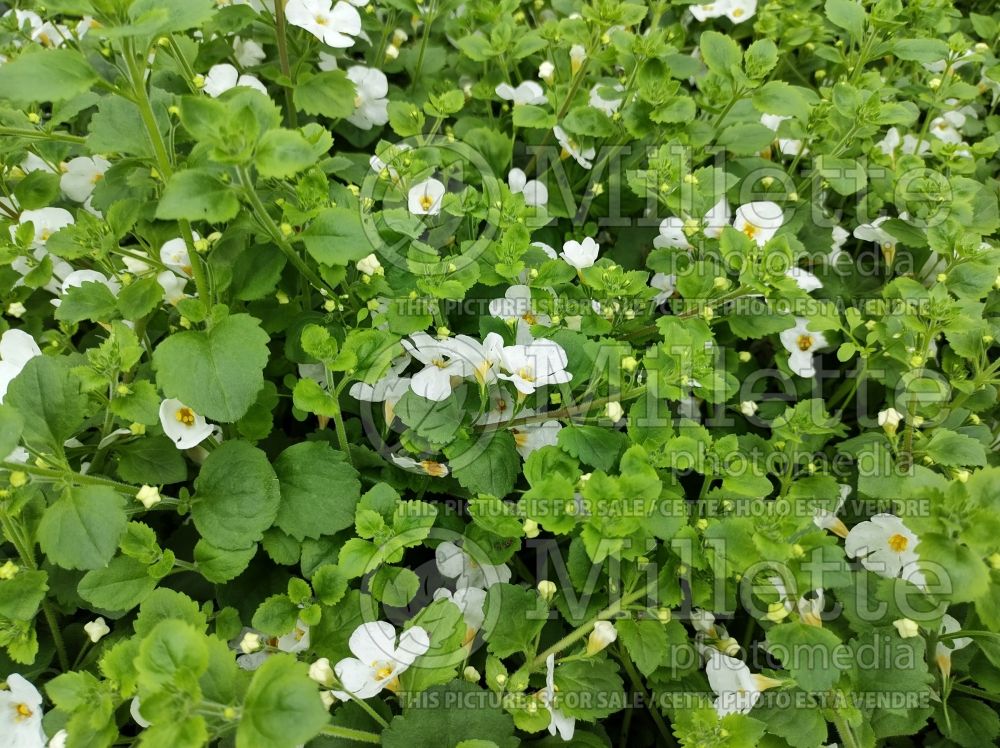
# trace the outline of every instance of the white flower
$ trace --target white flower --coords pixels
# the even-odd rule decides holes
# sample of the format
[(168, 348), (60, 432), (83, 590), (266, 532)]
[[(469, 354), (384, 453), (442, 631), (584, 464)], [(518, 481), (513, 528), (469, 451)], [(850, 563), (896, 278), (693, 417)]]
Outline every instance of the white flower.
[(518, 168), (513, 168), (508, 175), (508, 184), (513, 194), (522, 194), (526, 205), (535, 206), (545, 206), (548, 201), (548, 192), (545, 184), (537, 180), (528, 180), (524, 171)]
[(612, 85), (600, 84), (595, 85), (590, 91), (589, 98), (589, 105), (601, 111), (609, 117), (615, 114), (619, 109), (624, 101), (623, 97), (617, 97), (612, 94), (610, 98), (606, 98), (604, 94), (610, 91), (617, 93), (623, 93), (625, 90), (624, 84), (616, 83)]
[(720, 718), (735, 713), (745, 714), (751, 711), (764, 690), (780, 685), (779, 681), (752, 673), (744, 662), (710, 648), (707, 652), (706, 674), (710, 685), (716, 696), (714, 706)]
[(910, 576), (918, 559), (914, 549), (918, 542), (918, 537), (904, 525), (900, 518), (892, 514), (884, 513), (872, 516), (870, 520), (862, 522), (852, 528), (845, 541), (845, 553), (852, 558), (858, 558), (865, 568), (883, 577), (894, 578), (905, 572), (904, 577)]
[(367, 256), (359, 260), (355, 263), (358, 271), (367, 276), (372, 276), (380, 273), (383, 269), (375, 253), (372, 253)]
[(838, 225), (833, 227), (831, 234), (831, 248), (827, 259), (829, 263), (836, 263), (843, 254), (843, 247), (851, 234), (842, 227)]
[(599, 245), (592, 237), (587, 237), (581, 242), (571, 240), (564, 243), (563, 250), (560, 255), (567, 263), (578, 270), (588, 268), (594, 265), (598, 257), (599, 251)]
[(779, 205), (770, 201), (757, 201), (740, 206), (736, 212), (733, 227), (747, 236), (761, 246), (773, 237), (783, 223), (783, 211)]
[(740, 24), (750, 19), (755, 15), (757, 7), (757, 0), (725, 0), (725, 14), (733, 24)]
[[(32, 222), (34, 229), (34, 234), (31, 248), (43, 248), (48, 240), (53, 234), (67, 226), (74, 224), (74, 218), (66, 209), (48, 207), (35, 210), (25, 210), (21, 212), (18, 223), (22, 225)], [(16, 226), (10, 226), (10, 237), (15, 237)]]
[(823, 333), (808, 330), (809, 320), (802, 318), (796, 317), (796, 324), (792, 327), (783, 331), (779, 335), (781, 343), (789, 353), (789, 368), (800, 377), (810, 378), (815, 376), (815, 369), (813, 363), (813, 351), (825, 347), (828, 343)]
[[(159, 254), (161, 262), (168, 268), (189, 278), (192, 277), (192, 265), (186, 241), (182, 238), (175, 238), (163, 243)], [(192, 232), (192, 239), (195, 243), (201, 239), (197, 232)]]
[(412, 187), (408, 193), (408, 207), (411, 214), (418, 215), (436, 215), (440, 213), (442, 200), (446, 190), (445, 185), (437, 179), (430, 178)]
[[(280, 637), (268, 639), (264, 642), (268, 647), (259, 651), (253, 651), (237, 656), (237, 664), (241, 669), (250, 671), (255, 670), (269, 657), (276, 652), (281, 652), (293, 654), (304, 651), (310, 647), (310, 627), (301, 620), (297, 620), (295, 626), (291, 632)], [(244, 652), (250, 647), (244, 647), (242, 643), (247, 642), (250, 634), (256, 634), (258, 648), (261, 643), (260, 635), (247, 628), (241, 638), (240, 647)]]
[(258, 65), (265, 61), (266, 55), (261, 45), (252, 39), (244, 39), (236, 35), (233, 39), (233, 51), (234, 57), (238, 64), (244, 68), (253, 67)]
[(575, 717), (568, 716), (554, 706), (555, 698), (554, 671), (554, 654), (550, 654), (546, 659), (546, 685), (541, 695), (542, 702), (550, 714), (550, 721), (548, 727), (549, 734), (554, 736), (558, 733), (561, 739), (568, 742), (573, 738), (575, 730)]
[[(777, 138), (779, 149), (784, 155), (798, 155), (804, 152), (803, 144), (801, 140), (784, 138)], [(769, 114), (763, 114), (760, 120), (761, 124), (767, 127), (773, 131), (777, 132), (782, 122), (792, 118), (789, 116), (785, 116)]]
[(749, 418), (754, 416), (758, 410), (758, 406), (756, 402), (751, 400), (740, 402), (739, 411), (745, 416)]
[(673, 296), (676, 290), (676, 275), (672, 274), (657, 273), (650, 279), (650, 286), (660, 291), (654, 298), (654, 302), (658, 305), (664, 303)]
[(565, 370), (568, 360), (565, 350), (556, 341), (546, 340), (539, 340), (526, 345), (504, 346), (500, 355), (502, 367), (509, 373), (497, 375), (502, 379), (512, 382), (519, 392), (532, 395), (538, 387), (569, 382), (573, 376)]
[(693, 17), (700, 22), (713, 18), (721, 17), (727, 13), (729, 6), (729, 0), (717, 0), (717, 2), (688, 6)]
[(914, 621), (908, 618), (893, 620), (893, 625), (897, 630), (901, 638), (913, 638), (919, 635), (919, 625)]
[(486, 590), (494, 584), (508, 582), (511, 578), (511, 571), (505, 564), (496, 565), (481, 563), (454, 542), (446, 541), (439, 544), (435, 551), (435, 558), (437, 569), (443, 576), (455, 579), (457, 589), (472, 587)]
[[(409, 363), (409, 356), (405, 354), (393, 360), (390, 370), (385, 376), (370, 385), (363, 382), (356, 382), (349, 388), (349, 394), (356, 399), (365, 402), (382, 402), (387, 404), (386, 420), (391, 421), (391, 410), (410, 387), (410, 378), (400, 376)], [(319, 363), (319, 376), (315, 377), (325, 388), (325, 370)], [(313, 365), (299, 365), (300, 376), (310, 376), (308, 367)]]
[(410, 457), (393, 455), (390, 457), (394, 464), (406, 470), (419, 472), (432, 477), (444, 477), (448, 475), (450, 471), (447, 465), (430, 460), (426, 460), (418, 461)]
[(593, 629), (588, 638), (586, 649), (587, 656), (591, 656), (603, 650), (617, 639), (617, 632), (612, 622), (604, 620), (599, 620), (594, 623)]
[(42, 726), (42, 696), (33, 685), (19, 674), (14, 673), (6, 677), (7, 690), (0, 691), (0, 735), (6, 748), (43, 748), (47, 742)]
[(556, 446), (558, 442), (558, 434), (563, 428), (562, 424), (555, 420), (549, 420), (538, 424), (522, 424), (511, 429), (515, 442), (516, 449), (520, 456), (525, 460), (535, 451), (545, 446)]
[(475, 364), (483, 347), (467, 336), (458, 336), (454, 338), (436, 339), (425, 333), (413, 333), (408, 340), (401, 341), (404, 349), (419, 362), (424, 364), (424, 369), (411, 378), (410, 387), (414, 393), (431, 400), (442, 401), (450, 397), (453, 388), (452, 378), (463, 378), (472, 375), (475, 371)]
[(385, 125), (389, 120), (388, 109), (389, 102), (386, 97), (388, 92), (388, 81), (386, 75), (380, 70), (359, 65), (348, 68), (346, 75), (355, 84), (356, 92), (354, 103), (355, 112), (346, 119), (360, 129), (369, 130), (376, 126)]
[(41, 355), (41, 351), (31, 335), (21, 330), (9, 329), (0, 336), (0, 403), (2, 403), (10, 383), (21, 371), (31, 358)]
[(174, 305), (186, 296), (184, 291), (188, 279), (169, 270), (165, 270), (157, 274), (156, 278), (157, 282), (161, 287), (164, 293), (164, 300), (169, 304)]
[(664, 219), (659, 226), (659, 235), (653, 239), (653, 244), (655, 248), (676, 248), (690, 250), (692, 247), (685, 232), (686, 222), (681, 218), (675, 216), (671, 216)]
[(355, 37), (361, 34), (362, 26), (360, 14), (351, 4), (341, 1), (334, 3), (330, 0), (288, 0), (284, 11), (289, 24), (304, 29), (329, 46), (337, 48), (349, 48), (355, 43)]
[(212, 66), (204, 80), (203, 90), (210, 96), (214, 98), (219, 96), (223, 93), (236, 87), (249, 87), (267, 95), (267, 90), (263, 83), (255, 77), (250, 75), (241, 75), (235, 67), (227, 63), (223, 63)]
[(66, 746), (69, 735), (66, 729), (61, 729), (56, 732), (48, 742), (48, 748), (66, 748)]
[(412, 150), (410, 145), (403, 143), (390, 145), (381, 150), (380, 154), (371, 156), (369, 160), (370, 166), (373, 171), (381, 175), (384, 171), (387, 176), (397, 179), (399, 175), (397, 170), (392, 165), (402, 160), (402, 156), (405, 151)]
[(960, 130), (965, 124), (967, 120), (966, 115), (959, 111), (950, 111), (945, 113), (931, 121), (929, 131), (933, 136), (946, 143), (956, 145), (964, 143), (962, 134)]
[(161, 502), (162, 499), (157, 488), (154, 486), (144, 484), (139, 490), (136, 495), (136, 499), (147, 509), (149, 509)]
[(890, 250), (894, 249), (898, 241), (893, 235), (881, 227), (889, 218), (888, 216), (883, 216), (868, 224), (863, 224), (856, 227), (853, 233), (854, 237), (863, 241), (873, 242), (877, 244), (884, 250)]
[(475, 634), (483, 625), (485, 618), (485, 612), (486, 590), (476, 587), (460, 587), (453, 592), (443, 588), (437, 589), (433, 594), (433, 600), (446, 599), (456, 605), (462, 613), (467, 629), (467, 635), (464, 643), (471, 641)]
[(849, 485), (840, 485), (840, 494), (835, 509), (831, 511), (824, 508), (818, 508), (814, 509), (813, 518), (813, 522), (818, 528), (830, 531), (842, 538), (846, 538), (849, 532), (845, 524), (837, 516), (845, 504), (846, 500), (852, 489)]
[(877, 424), (888, 434), (893, 436), (896, 432), (900, 423), (904, 420), (904, 415), (892, 407), (879, 412), (877, 416)]
[(150, 727), (151, 723), (142, 716), (141, 711), (141, 704), (138, 697), (134, 697), (130, 703), (130, 715), (137, 725), (144, 729)]
[(801, 596), (797, 602), (797, 609), (802, 622), (815, 627), (822, 627), (822, 615), (825, 603), (825, 593), (823, 589), (815, 589), (812, 597)]
[(551, 61), (545, 60), (539, 66), (538, 73), (538, 77), (550, 84), (551, 84), (555, 71), (555, 66)]
[(585, 48), (579, 44), (574, 44), (570, 50), (571, 69), (574, 74), (578, 71), (585, 61), (587, 56)]
[(207, 423), (204, 417), (196, 413), (190, 408), (176, 399), (165, 399), (161, 404), (159, 411), (160, 422), (165, 434), (169, 437), (178, 449), (188, 449), (198, 445), (212, 434), (213, 426)]
[(110, 629), (103, 617), (99, 617), (84, 625), (84, 630), (91, 642), (96, 643), (105, 636), (110, 633)]
[(525, 81), (515, 87), (507, 83), (503, 83), (496, 86), (495, 91), (500, 98), (508, 101), (512, 101), (515, 106), (520, 105), (538, 105), (547, 103), (543, 88), (537, 83), (533, 81)]
[(244, 654), (250, 654), (256, 652), (261, 649), (262, 643), (262, 638), (260, 634), (251, 630), (245, 630), (238, 644), (238, 649)]
[(99, 156), (89, 157), (80, 156), (72, 159), (66, 163), (60, 179), (60, 186), (64, 194), (71, 200), (82, 203), (86, 201), (92, 194), (97, 184), (111, 165), (109, 161)]
[(505, 293), (504, 298), (491, 300), (488, 308), (491, 316), (502, 319), (509, 324), (516, 322), (519, 326), (544, 325), (551, 325), (551, 316), (536, 311), (530, 288), (525, 285), (518, 284), (509, 287)]
[(902, 154), (913, 155), (911, 154), (923, 155), (931, 150), (930, 142), (906, 132), (901, 139), (899, 131), (896, 127), (892, 127), (887, 130), (884, 138), (875, 145), (886, 156), (894, 156), (896, 150), (901, 149)]
[[(937, 642), (935, 653), (935, 659), (942, 673), (947, 677), (951, 670), (951, 653), (971, 645), (972, 641), (971, 637), (958, 637)], [(938, 635), (953, 634), (961, 630), (961, 625), (952, 615), (944, 614), (942, 619)]]
[(345, 691), (333, 691), (335, 697), (345, 701), (349, 699), (351, 694), (360, 699), (368, 699), (378, 694), (385, 688), (392, 690), (398, 687), (398, 677), (420, 656), (427, 652), (430, 646), (429, 634), (421, 627), (413, 627), (402, 632), (397, 642), (396, 629), (384, 620), (361, 624), (351, 635), (348, 645), (354, 657), (343, 659), (334, 666), (334, 671)]
[(803, 291), (808, 293), (823, 287), (823, 284), (816, 275), (808, 271), (798, 267), (792, 267), (786, 271), (786, 276), (794, 279), (799, 288)]
[(590, 169), (594, 166), (592, 160), (596, 155), (596, 150), (593, 146), (585, 148), (581, 146), (574, 140), (559, 126), (554, 126), (553, 132), (562, 149), (562, 157), (572, 156), (578, 164), (586, 169)]

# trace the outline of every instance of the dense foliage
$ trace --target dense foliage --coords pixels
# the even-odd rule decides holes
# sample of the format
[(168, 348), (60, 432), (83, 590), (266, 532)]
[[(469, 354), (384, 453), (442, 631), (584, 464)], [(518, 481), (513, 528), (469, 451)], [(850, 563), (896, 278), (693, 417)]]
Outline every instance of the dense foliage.
[(987, 0), (720, 0), (707, 4), (605, 0), (217, 0), (8, 0), (0, 24), (0, 661), (0, 748), (356, 746), (482, 748), (528, 745), (737, 747), (986, 746), (1000, 737), (1000, 568), (998, 138), (1000, 12)]

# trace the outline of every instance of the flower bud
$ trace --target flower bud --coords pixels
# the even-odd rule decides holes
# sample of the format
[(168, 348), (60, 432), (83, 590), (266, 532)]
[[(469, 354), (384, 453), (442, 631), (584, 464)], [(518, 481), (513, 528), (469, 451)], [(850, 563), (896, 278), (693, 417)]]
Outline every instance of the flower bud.
[(526, 537), (530, 539), (538, 536), (540, 532), (538, 523), (530, 519), (526, 519), (523, 524), (522, 527)]
[(903, 420), (903, 415), (895, 409), (891, 407), (878, 413), (877, 420), (879, 426), (890, 436), (895, 436), (899, 425)]
[(470, 665), (465, 667), (463, 671), (463, 678), (470, 683), (478, 683), (481, 677), (479, 671), (474, 667)]
[(380, 273), (383, 269), (376, 255), (373, 253), (356, 262), (357, 270), (367, 276), (372, 276)]
[(747, 417), (753, 417), (758, 411), (758, 406), (756, 402), (751, 400), (741, 402), (740, 407), (740, 412)]
[(902, 618), (893, 621), (893, 625), (897, 630), (901, 638), (912, 638), (919, 635), (919, 627), (917, 623), (909, 618)]
[(537, 589), (539, 594), (546, 603), (550, 603), (553, 599), (557, 591), (557, 587), (555, 583), (550, 580), (540, 580), (537, 585)]
[(748, 351), (739, 351), (738, 358), (741, 363), (747, 363), (751, 361), (752, 357), (751, 353)]
[(249, 630), (243, 637), (239, 644), (240, 651), (245, 654), (249, 654), (255, 652), (260, 649), (262, 644), (260, 635)]
[(310, 678), (321, 685), (328, 686), (333, 682), (335, 675), (328, 658), (323, 657), (310, 664), (308, 673)]
[(9, 580), (14, 578), (19, 571), (19, 567), (12, 561), (9, 558), (0, 568), (0, 580)]
[(14, 488), (20, 488), (27, 484), (28, 480), (28, 475), (22, 471), (14, 471), (10, 473), (8, 480), (10, 485)]
[(594, 624), (594, 628), (587, 641), (586, 652), (588, 656), (592, 656), (604, 649), (617, 639), (617, 632), (613, 624), (609, 621), (600, 620)]
[(623, 370), (629, 373), (633, 372), (638, 366), (638, 362), (636, 358), (632, 356), (628, 356), (621, 360), (621, 366)]
[(84, 625), (84, 630), (91, 642), (96, 643), (111, 631), (103, 617), (99, 617)]
[(765, 617), (768, 620), (776, 623), (781, 621), (789, 615), (789, 611), (786, 605), (781, 602), (776, 602), (768, 604), (768, 610)]
[(665, 624), (670, 622), (672, 618), (672, 611), (668, 608), (659, 608), (657, 611), (657, 618), (661, 623)]
[(606, 404), (605, 411), (605, 415), (612, 421), (616, 423), (624, 417), (624, 411), (622, 405), (617, 401), (613, 401)]
[(538, 77), (542, 80), (551, 85), (554, 79), (555, 67), (551, 61), (546, 60), (541, 63), (538, 70)]
[(158, 490), (155, 486), (143, 485), (136, 494), (136, 498), (146, 509), (150, 509), (162, 500)]

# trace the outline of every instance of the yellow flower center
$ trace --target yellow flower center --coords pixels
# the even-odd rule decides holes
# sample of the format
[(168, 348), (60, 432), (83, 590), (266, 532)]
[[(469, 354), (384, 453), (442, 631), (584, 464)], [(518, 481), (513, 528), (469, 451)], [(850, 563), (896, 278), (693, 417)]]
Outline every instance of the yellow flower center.
[(732, 11), (732, 13), (733, 17), (738, 18), (743, 16), (744, 12), (742, 8), (737, 8)]
[(392, 673), (392, 667), (382, 662), (382, 667), (378, 668), (375, 673), (376, 679), (380, 681), (386, 679), (390, 677)]
[(527, 368), (523, 368), (518, 371), (520, 378), (528, 382), (535, 382), (535, 377), (532, 369)]
[(96, 173), (91, 177), (91, 181), (93, 184), (97, 184), (103, 177), (103, 173)]
[(33, 716), (33, 712), (25, 703), (20, 703), (15, 706), (16, 720), (18, 721), (22, 721)]
[(314, 16), (314, 21), (319, 25), (324, 26), (328, 24), (328, 18), (324, 16), (320, 15)]
[(177, 421), (188, 427), (193, 426), (195, 422), (195, 413), (189, 408), (185, 406), (178, 409), (175, 415)]
[(529, 311), (522, 315), (521, 319), (523, 319), (527, 324), (532, 325), (537, 324), (537, 318), (534, 313)]
[(424, 211), (429, 211), (434, 203), (434, 199), (430, 195), (426, 193), (419, 198), (419, 202)]
[(420, 463), (421, 467), (427, 475), (434, 477), (442, 477), (447, 475), (447, 468), (440, 463), (430, 460), (425, 460)]
[(888, 542), (888, 546), (893, 552), (900, 553), (904, 552), (908, 548), (909, 542), (908, 538), (898, 533), (889, 537)]
[(743, 228), (743, 232), (749, 239), (754, 239), (760, 228), (748, 222)]
[(813, 339), (811, 335), (806, 334), (798, 335), (797, 342), (797, 346), (799, 350), (804, 352), (809, 351), (812, 347), (813, 343)]

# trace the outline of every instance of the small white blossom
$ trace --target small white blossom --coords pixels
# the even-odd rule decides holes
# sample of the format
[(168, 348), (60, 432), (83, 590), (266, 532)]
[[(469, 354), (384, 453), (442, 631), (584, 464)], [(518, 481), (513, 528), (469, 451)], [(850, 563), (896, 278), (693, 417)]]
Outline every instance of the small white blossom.
[(596, 155), (596, 149), (593, 147), (584, 147), (580, 145), (559, 126), (554, 126), (553, 132), (563, 151), (563, 157), (567, 157), (571, 156), (581, 166), (586, 169), (591, 169), (593, 166), (593, 160)]
[(285, 9), (286, 20), (289, 24), (303, 29), (331, 47), (340, 48), (350, 48), (355, 42), (355, 37), (362, 33), (362, 24), (360, 14), (352, 5), (341, 0), (335, 3), (330, 0), (288, 0)]
[(347, 77), (355, 84), (356, 92), (354, 103), (355, 111), (346, 119), (360, 129), (368, 130), (374, 127), (384, 125), (389, 121), (388, 109), (389, 101), (386, 97), (388, 93), (388, 79), (382, 71), (375, 68), (370, 68), (358, 65), (347, 68)]
[(573, 240), (564, 242), (563, 251), (559, 254), (567, 263), (578, 270), (588, 268), (594, 265), (598, 257), (600, 245), (591, 237), (587, 237), (581, 242)]
[(783, 211), (779, 205), (770, 201), (756, 201), (741, 206), (737, 209), (734, 220), (733, 227), (761, 246), (771, 239), (784, 222)]
[(147, 485), (143, 485), (136, 494), (136, 498), (146, 509), (150, 509), (154, 506), (161, 502), (162, 498), (158, 490), (155, 486)]
[(546, 684), (541, 696), (542, 703), (550, 713), (550, 721), (548, 727), (549, 734), (554, 736), (558, 734), (563, 741), (572, 741), (575, 730), (575, 717), (568, 716), (555, 706), (555, 696), (556, 690), (554, 682), (554, 674), (555, 666), (553, 653), (546, 658)]
[(21, 330), (9, 329), (0, 336), (0, 403), (2, 403), (10, 383), (21, 371), (31, 358), (41, 355), (41, 351), (32, 336)]
[(42, 695), (33, 685), (19, 674), (14, 673), (6, 677), (7, 690), (0, 690), (0, 738), (4, 739), (3, 745), (12, 748), (42, 748), (47, 741), (42, 726)]
[(513, 168), (508, 175), (508, 184), (512, 194), (522, 194), (526, 205), (538, 207), (547, 205), (549, 196), (546, 185), (538, 180), (528, 180), (524, 171), (518, 168)]
[(110, 629), (103, 617), (99, 617), (84, 625), (84, 630), (91, 642), (96, 643), (105, 636), (110, 633)]
[(418, 215), (436, 215), (440, 213), (443, 198), (446, 191), (445, 185), (437, 179), (430, 178), (411, 187), (408, 193), (408, 207), (411, 214)]
[(855, 525), (850, 531), (845, 541), (845, 552), (849, 557), (858, 559), (865, 568), (883, 577), (894, 578), (903, 573), (904, 578), (911, 577), (915, 571), (918, 556), (914, 550), (919, 541), (915, 533), (908, 529), (900, 518), (892, 514), (882, 513), (873, 516), (868, 520)]
[(735, 713), (745, 714), (751, 711), (760, 698), (762, 691), (780, 685), (780, 681), (752, 673), (744, 662), (711, 648), (707, 652), (706, 674), (710, 685), (716, 696), (714, 706), (720, 718)]
[(206, 421), (204, 417), (200, 415), (177, 399), (165, 399), (161, 404), (159, 411), (160, 422), (165, 434), (175, 445), (179, 449), (191, 449), (213, 434), (213, 426)]
[(204, 80), (203, 90), (210, 96), (214, 98), (219, 96), (223, 93), (236, 87), (249, 87), (267, 95), (267, 89), (261, 81), (252, 75), (240, 74), (236, 67), (227, 63), (222, 63), (211, 67)]
[(779, 336), (781, 343), (789, 353), (789, 367), (796, 375), (807, 378), (814, 377), (816, 372), (813, 362), (813, 352), (828, 345), (824, 333), (808, 330), (809, 320), (797, 317), (794, 326), (781, 332)]
[(543, 88), (537, 83), (533, 81), (525, 81), (515, 87), (507, 83), (503, 83), (496, 86), (495, 91), (500, 98), (512, 102), (515, 106), (522, 105), (539, 105), (548, 103)]
[(63, 193), (71, 200), (82, 203), (87, 201), (91, 196), (96, 186), (110, 167), (110, 162), (100, 156), (86, 157), (82, 156), (74, 158), (67, 162), (60, 178), (60, 186)]
[(362, 624), (351, 635), (348, 646), (354, 657), (342, 659), (334, 667), (334, 672), (345, 690), (332, 692), (336, 697), (346, 702), (352, 695), (360, 699), (367, 699), (376, 695), (386, 688), (393, 690), (398, 687), (398, 677), (419, 657), (428, 651), (430, 644), (428, 632), (417, 625), (402, 632), (398, 639), (393, 625), (381, 620)]
[(456, 587), (460, 589), (468, 587), (487, 589), (494, 584), (508, 582), (511, 578), (511, 570), (504, 564), (495, 565), (482, 563), (455, 543), (446, 541), (439, 544), (435, 551), (435, 560), (438, 571), (444, 576), (456, 580)]

